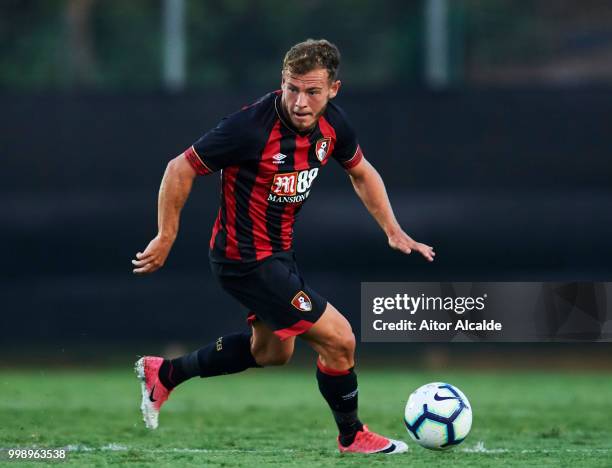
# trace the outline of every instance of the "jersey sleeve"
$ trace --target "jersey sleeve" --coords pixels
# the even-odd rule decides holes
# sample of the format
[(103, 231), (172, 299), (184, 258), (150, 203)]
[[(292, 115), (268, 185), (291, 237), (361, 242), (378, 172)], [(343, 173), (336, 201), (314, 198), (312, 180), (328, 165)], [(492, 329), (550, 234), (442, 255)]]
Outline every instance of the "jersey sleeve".
[(257, 144), (249, 131), (253, 124), (248, 122), (248, 113), (244, 111), (239, 111), (225, 118), (214, 128), (205, 134), (183, 153), (186, 158), (199, 175), (207, 175), (227, 167), (242, 163), (254, 157)]
[(358, 165), (363, 158), (363, 154), (358, 142), (356, 134), (345, 113), (341, 109), (337, 108), (333, 119), (333, 123), (336, 133), (336, 139), (335, 148), (332, 155), (342, 166), (345, 169), (350, 169)]

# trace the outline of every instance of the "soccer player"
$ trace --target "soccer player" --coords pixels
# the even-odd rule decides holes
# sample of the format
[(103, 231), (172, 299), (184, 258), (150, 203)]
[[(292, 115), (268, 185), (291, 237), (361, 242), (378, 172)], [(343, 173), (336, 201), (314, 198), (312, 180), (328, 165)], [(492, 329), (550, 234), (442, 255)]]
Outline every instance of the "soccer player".
[(221, 205), (213, 228), (209, 252), (211, 269), (223, 288), (250, 310), (247, 319), (252, 331), (224, 336), (200, 349), (176, 359), (146, 356), (136, 362), (136, 371), (141, 381), (143, 419), (148, 428), (157, 428), (160, 409), (176, 386), (195, 376), (209, 377), (240, 372), (248, 368), (285, 365), (293, 354), (296, 335), (305, 340), (318, 354), (316, 377), (320, 391), (330, 407), (339, 430), (338, 447), (341, 452), (376, 453), (398, 453), (407, 450), (405, 442), (390, 439), (371, 431), (358, 418), (358, 388), (354, 365), (355, 338), (349, 323), (337, 309), (307, 284), (297, 268), (292, 249), (293, 226), (299, 212), (309, 196), (319, 171), (332, 159), (340, 163), (347, 173), (357, 194), (387, 236), (389, 246), (406, 254), (416, 251), (431, 262), (435, 254), (432, 247), (415, 241), (402, 230), (393, 213), (380, 175), (365, 158), (344, 112), (332, 102), (342, 85), (337, 78), (340, 56), (336, 46), (325, 40), (308, 40), (292, 47), (285, 55), (282, 68), (281, 90), (267, 94), (254, 103), (227, 117), (180, 155), (169, 162), (161, 183), (158, 202), (158, 233), (132, 262), (135, 274), (150, 274), (163, 266), (177, 235), (180, 214), (196, 176), (221, 171), (222, 190)]

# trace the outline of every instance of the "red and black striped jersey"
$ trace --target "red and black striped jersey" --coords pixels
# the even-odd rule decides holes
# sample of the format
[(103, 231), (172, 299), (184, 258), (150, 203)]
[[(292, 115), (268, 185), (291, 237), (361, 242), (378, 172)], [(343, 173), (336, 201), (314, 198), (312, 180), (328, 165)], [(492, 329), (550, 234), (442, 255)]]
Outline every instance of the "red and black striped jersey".
[(195, 142), (184, 154), (199, 175), (205, 175), (221, 170), (221, 200), (210, 243), (210, 257), (215, 262), (249, 262), (261, 260), (275, 253), (291, 250), (294, 225), (297, 215), (308, 198), (318, 172), (333, 157), (346, 169), (356, 166), (363, 157), (354, 132), (343, 111), (331, 101), (314, 129), (306, 133), (297, 132), (281, 111), (281, 93), (277, 91), (266, 95), (253, 104), (223, 119), (218, 125)]

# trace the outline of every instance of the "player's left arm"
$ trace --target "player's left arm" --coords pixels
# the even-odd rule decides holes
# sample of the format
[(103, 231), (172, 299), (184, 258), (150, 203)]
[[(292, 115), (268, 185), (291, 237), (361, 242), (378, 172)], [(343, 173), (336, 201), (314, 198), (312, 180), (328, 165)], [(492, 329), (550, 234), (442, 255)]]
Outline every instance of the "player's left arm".
[(429, 261), (434, 261), (435, 253), (432, 247), (414, 240), (403, 231), (394, 214), (388, 197), (384, 183), (379, 173), (364, 157), (357, 165), (347, 170), (355, 191), (370, 213), (378, 223), (387, 236), (390, 247), (409, 255), (413, 251), (417, 251)]

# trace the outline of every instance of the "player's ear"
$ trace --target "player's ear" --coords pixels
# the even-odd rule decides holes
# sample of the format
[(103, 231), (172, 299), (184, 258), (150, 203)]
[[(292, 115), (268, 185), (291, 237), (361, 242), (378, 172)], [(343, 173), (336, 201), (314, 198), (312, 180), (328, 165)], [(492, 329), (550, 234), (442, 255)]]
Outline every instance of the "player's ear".
[(339, 80), (333, 81), (330, 87), (329, 99), (333, 99), (337, 94), (339, 90), (341, 85), (341, 81)]

